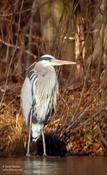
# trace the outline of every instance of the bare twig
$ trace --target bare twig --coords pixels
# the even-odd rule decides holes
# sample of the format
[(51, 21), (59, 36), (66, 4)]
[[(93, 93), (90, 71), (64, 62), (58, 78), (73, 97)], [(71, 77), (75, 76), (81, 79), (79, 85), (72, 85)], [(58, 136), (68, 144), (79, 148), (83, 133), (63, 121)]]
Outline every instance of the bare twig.
[[(19, 49), (17, 50), (21, 50), (23, 49), (19, 46), (18, 45), (16, 46), (12, 44), (2, 40), (1, 38), (0, 41), (0, 42), (5, 45), (9, 47)], [(24, 52), (29, 55), (36, 59), (37, 57), (37, 56), (29, 51), (30, 50), (25, 50)]]
[[(7, 77), (6, 78), (4, 91), (0, 104), (0, 109), (1, 107), (2, 103), (4, 99), (7, 87), (8, 83), (8, 79), (10, 71), (11, 65), (13, 61), (17, 48), (18, 41), (18, 37), (17, 36), (16, 43), (14, 49), (14, 51), (12, 57), (11, 57), (9, 65), (7, 71)], [(19, 15), (18, 26), (18, 32), (19, 34), (20, 28), (21, 16), (21, 12), (23, 5), (24, 0), (22, 0), (20, 11)], [(8, 44), (7, 53), (6, 57), (10, 56), (9, 55), (9, 46)]]

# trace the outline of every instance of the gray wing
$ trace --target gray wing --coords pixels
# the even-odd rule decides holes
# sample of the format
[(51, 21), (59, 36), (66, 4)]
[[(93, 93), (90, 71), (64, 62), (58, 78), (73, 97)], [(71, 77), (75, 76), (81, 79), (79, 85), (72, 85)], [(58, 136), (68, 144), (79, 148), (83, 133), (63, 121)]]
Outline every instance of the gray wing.
[[(32, 106), (32, 101), (33, 103), (32, 98), (32, 83), (30, 79), (30, 78), (34, 78), (34, 77), (31, 77), (31, 74), (33, 76), (33, 74), (30, 73), (30, 75), (29, 73), (25, 80), (22, 87), (21, 92), (21, 105), (23, 114), (27, 125), (28, 125), (29, 116)], [(35, 81), (37, 80), (37, 75), (35, 74)]]

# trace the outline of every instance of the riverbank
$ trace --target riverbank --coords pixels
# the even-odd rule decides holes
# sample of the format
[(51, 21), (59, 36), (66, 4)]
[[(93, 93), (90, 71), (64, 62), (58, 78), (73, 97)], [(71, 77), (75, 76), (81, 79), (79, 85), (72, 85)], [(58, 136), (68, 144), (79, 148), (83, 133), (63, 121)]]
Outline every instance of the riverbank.
[[(98, 122), (98, 115), (96, 112), (96, 116), (92, 118), (91, 114), (96, 105), (96, 100), (90, 105), (92, 106), (85, 114), (80, 120), (72, 119), (74, 111), (75, 110), (73, 106), (79, 100), (79, 96), (77, 96), (80, 92), (76, 90), (72, 91), (68, 89), (62, 96), (60, 96), (58, 103), (58, 110), (55, 116), (51, 117), (46, 125), (45, 124), (44, 130), (46, 138), (46, 142), (47, 152), (50, 155), (56, 156), (75, 155), (96, 155), (103, 156), (107, 154), (107, 141), (106, 143), (107, 137), (107, 115), (106, 108), (100, 112), (100, 118)], [(25, 155), (26, 151), (27, 136), (28, 134), (25, 125), (23, 117), (21, 113), (20, 104), (20, 96), (9, 96), (5, 97), (5, 101), (2, 105), (0, 112), (0, 155), (5, 157), (17, 155), (19, 156)], [(33, 142), (31, 146), (31, 151), (33, 155), (38, 155), (36, 154), (42, 155), (42, 140), (40, 139), (35, 146)], [(90, 99), (86, 99), (86, 94), (85, 93), (84, 103)], [(83, 110), (81, 106), (81, 112)], [(75, 103), (72, 101), (75, 100)]]

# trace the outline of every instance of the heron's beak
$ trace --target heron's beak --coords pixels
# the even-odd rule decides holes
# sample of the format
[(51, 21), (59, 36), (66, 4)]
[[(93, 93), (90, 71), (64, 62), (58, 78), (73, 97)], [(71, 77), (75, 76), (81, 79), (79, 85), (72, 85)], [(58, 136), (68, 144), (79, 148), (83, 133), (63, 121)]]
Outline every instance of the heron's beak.
[(65, 65), (69, 65), (76, 64), (76, 62), (71, 61), (59, 60), (57, 59), (53, 61), (53, 64), (56, 66)]

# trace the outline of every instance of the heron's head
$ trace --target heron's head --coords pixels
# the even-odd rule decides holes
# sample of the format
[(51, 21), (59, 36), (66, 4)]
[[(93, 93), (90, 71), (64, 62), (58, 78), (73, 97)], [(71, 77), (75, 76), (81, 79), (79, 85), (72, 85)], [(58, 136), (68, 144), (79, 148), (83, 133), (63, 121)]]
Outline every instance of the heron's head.
[(42, 65), (47, 66), (56, 66), (65, 65), (76, 64), (76, 62), (68, 61), (56, 59), (56, 58), (50, 55), (44, 55), (40, 57), (38, 61), (39, 62), (43, 63), (42, 64)]

